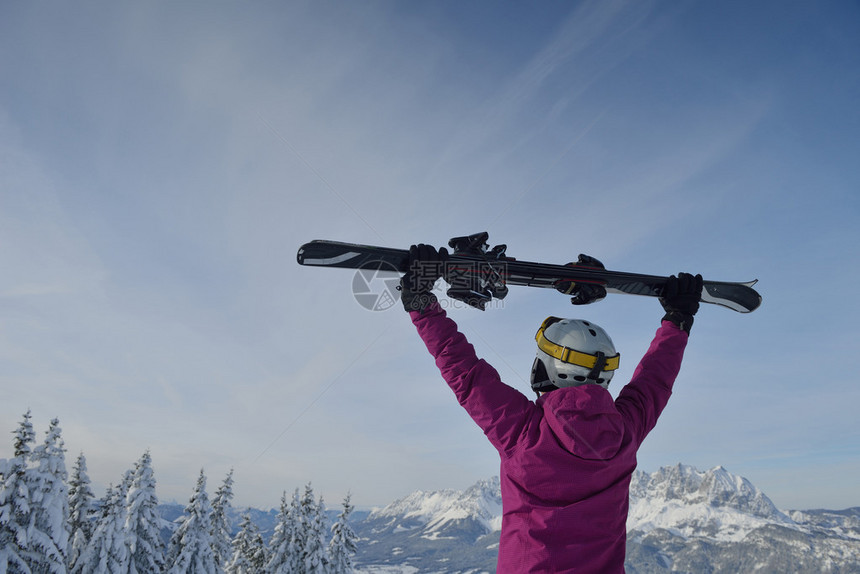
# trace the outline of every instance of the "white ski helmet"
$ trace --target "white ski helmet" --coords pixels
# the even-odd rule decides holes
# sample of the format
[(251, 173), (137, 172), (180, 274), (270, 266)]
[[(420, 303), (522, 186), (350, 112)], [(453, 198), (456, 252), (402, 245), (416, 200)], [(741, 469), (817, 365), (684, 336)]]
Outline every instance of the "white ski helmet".
[(619, 368), (620, 356), (616, 351), (613, 342), (602, 328), (588, 321), (576, 319), (562, 319), (555, 317), (549, 317), (542, 324), (536, 335), (538, 349), (531, 373), (531, 388), (538, 392), (544, 392), (563, 387), (577, 386), (590, 383), (607, 388), (615, 370)]

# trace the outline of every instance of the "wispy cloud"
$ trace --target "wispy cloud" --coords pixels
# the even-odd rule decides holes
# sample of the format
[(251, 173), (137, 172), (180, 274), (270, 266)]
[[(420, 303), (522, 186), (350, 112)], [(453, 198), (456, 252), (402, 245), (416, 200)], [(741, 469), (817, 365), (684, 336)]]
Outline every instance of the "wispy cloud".
[[(415, 488), (462, 486), (496, 472), (495, 456), (439, 379), (432, 362), (401, 311), (367, 312), (351, 296), (352, 273), (296, 266), (295, 249), (310, 238), (327, 238), (401, 246), (489, 229), (492, 241), (508, 243), (513, 257), (564, 262), (590, 252), (612, 267), (675, 272), (680, 265), (760, 277), (766, 304), (751, 317), (704, 309), (678, 391), (642, 460), (658, 465), (698, 451), (685, 437), (702, 436), (715, 460), (685, 462), (710, 466), (736, 460), (735, 472), (756, 471), (755, 453), (763, 449), (788, 457), (793, 473), (818, 440), (833, 446), (828, 468), (838, 468), (854, 437), (850, 412), (815, 407), (789, 417), (815, 398), (804, 388), (823, 363), (845, 366), (856, 317), (849, 281), (838, 281), (832, 270), (856, 259), (856, 172), (846, 161), (853, 138), (842, 119), (854, 113), (851, 89), (827, 92), (827, 111), (813, 105), (825, 90), (851, 77), (839, 54), (821, 52), (819, 35), (825, 28), (850, 46), (849, 17), (803, 28), (808, 37), (784, 43), (799, 22), (829, 17), (799, 8), (774, 12), (701, 3), (678, 6), (613, 1), (581, 3), (545, 14), (529, 6), (522, 21), (504, 22), (504, 45), (492, 22), (471, 25), (457, 12), (379, 5), (222, 6), (203, 13), (190, 6), (137, 5), (44, 10), (24, 4), (5, 10), (0, 23), (0, 60), (7, 88), (0, 92), (0, 423), (10, 431), (28, 406), (37, 418), (60, 417), (70, 452), (86, 451), (96, 483), (107, 484), (151, 447), (162, 497), (185, 499), (201, 466), (215, 476), (235, 466), (241, 503), (274, 505), (280, 492), (311, 480), (334, 498), (351, 489), (360, 503), (381, 503)], [(632, 371), (660, 316), (657, 302), (619, 297), (576, 311), (557, 293), (513, 291), (501, 310), (451, 312), (478, 348), (519, 389), (531, 363), (535, 323), (549, 314), (583, 314), (610, 328)], [(741, 431), (721, 430), (726, 421), (766, 421), (746, 455), (735, 456)], [(831, 279), (823, 296), (799, 286), (792, 273), (798, 261)], [(831, 374), (822, 405), (852, 394), (850, 378)], [(785, 437), (802, 437), (809, 448), (797, 452)], [(790, 390), (795, 399), (769, 402), (764, 398)], [(726, 384), (740, 370), (756, 380)], [(704, 420), (699, 434), (683, 430)]]

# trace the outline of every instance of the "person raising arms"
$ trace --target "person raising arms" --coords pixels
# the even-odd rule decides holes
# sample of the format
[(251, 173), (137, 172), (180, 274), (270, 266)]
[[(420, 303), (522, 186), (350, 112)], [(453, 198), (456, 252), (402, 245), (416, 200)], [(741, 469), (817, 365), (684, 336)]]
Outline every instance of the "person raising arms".
[[(551, 573), (624, 573), (629, 487), (639, 447), (655, 425), (670, 396), (681, 364), (702, 291), (702, 276), (683, 273), (670, 277), (660, 301), (665, 312), (652, 342), (627, 383), (614, 400), (607, 389), (621, 361), (609, 336), (597, 324), (579, 319), (547, 318), (536, 332), (537, 350), (531, 373), (531, 387), (538, 395), (535, 401), (503, 382), (494, 367), (476, 356), (474, 349), (430, 292), (442, 272), (448, 252), (423, 244), (410, 247), (409, 270), (401, 279), (401, 300), (418, 332), (456, 398), (498, 451), (501, 461), (500, 475), (503, 511), (497, 568), (498, 574)], [(572, 295), (573, 304), (587, 304), (605, 297), (605, 290), (597, 285), (573, 284), (556, 286)], [(581, 255), (577, 263), (603, 267), (598, 260)]]

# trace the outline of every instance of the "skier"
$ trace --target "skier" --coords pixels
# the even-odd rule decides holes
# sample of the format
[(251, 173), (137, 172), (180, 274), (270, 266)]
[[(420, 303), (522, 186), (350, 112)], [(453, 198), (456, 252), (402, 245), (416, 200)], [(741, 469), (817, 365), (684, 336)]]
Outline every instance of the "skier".
[[(538, 349), (531, 374), (531, 387), (539, 394), (535, 402), (501, 381), (496, 369), (475, 355), (474, 349), (430, 292), (441, 273), (448, 252), (424, 244), (410, 247), (409, 270), (401, 279), (401, 296), (403, 304), (446, 381), (461, 404), (500, 453), (503, 514), (497, 570), (498, 574), (549, 573), (624, 573), (629, 486), (636, 463), (636, 452), (668, 401), (699, 304), (703, 277), (683, 273), (670, 278), (661, 301), (665, 313), (655, 337), (628, 383), (614, 401), (607, 388), (620, 361), (610, 337), (598, 326), (585, 320), (547, 318), (536, 335)], [(567, 284), (556, 287), (571, 294), (573, 304), (588, 304), (605, 296), (602, 286)], [(578, 263), (603, 267), (598, 260), (581, 255)]]

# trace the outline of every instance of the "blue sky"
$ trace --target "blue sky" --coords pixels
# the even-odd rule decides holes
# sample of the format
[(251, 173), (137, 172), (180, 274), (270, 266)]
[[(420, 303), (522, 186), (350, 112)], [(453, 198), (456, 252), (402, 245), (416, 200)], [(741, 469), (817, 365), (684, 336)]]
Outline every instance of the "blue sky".
[[(162, 499), (186, 500), (201, 466), (215, 485), (233, 467), (237, 505), (275, 506), (281, 493), (311, 481), (333, 506), (350, 490), (358, 505), (383, 504), (416, 489), (461, 488), (498, 472), (497, 456), (446, 388), (402, 311), (367, 312), (351, 295), (351, 272), (298, 267), (294, 259), (298, 246), (314, 237), (404, 247), (484, 230), (520, 259), (563, 263), (587, 252), (615, 269), (665, 274), (686, 270), (720, 280), (758, 280), (765, 304), (750, 316), (707, 305), (700, 312), (673, 399), (639, 455), (645, 471), (680, 462), (706, 468), (720, 465), (755, 482), (782, 508), (860, 506), (858, 314), (860, 95), (860, 8), (853, 2), (792, 3), (610, 2), (488, 3), (302, 2), (43, 5), (6, 2), (0, 10), (0, 428), (12, 431), (28, 407), (41, 434), (51, 417), (60, 418), (70, 459), (83, 450), (97, 488), (115, 480), (150, 448)], [(510, 384), (526, 391), (536, 328), (547, 315), (582, 316), (606, 327), (623, 356), (611, 390), (616, 395), (649, 343), (663, 310), (651, 299), (616, 295), (588, 308), (571, 308), (563, 295), (533, 289), (514, 289), (498, 309), (450, 311), (469, 338)], [(0, 457), (11, 454), (11, 439), (0, 445)]]

